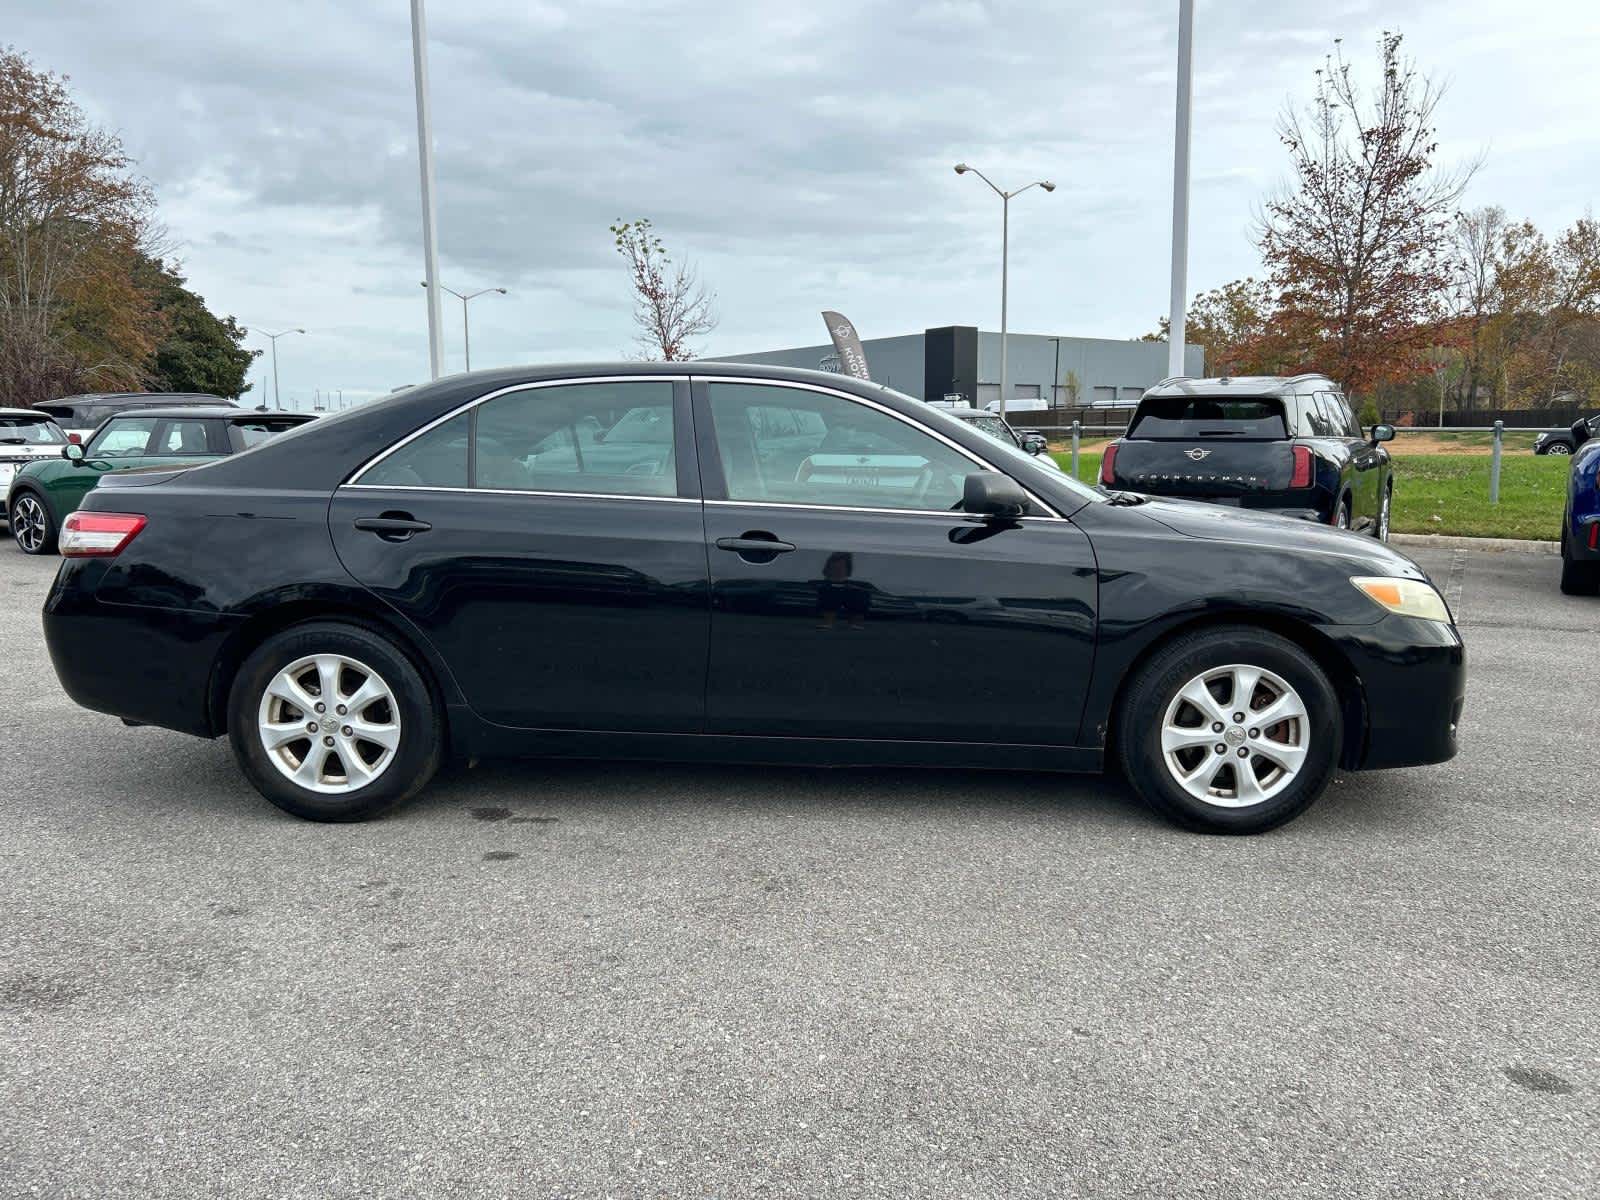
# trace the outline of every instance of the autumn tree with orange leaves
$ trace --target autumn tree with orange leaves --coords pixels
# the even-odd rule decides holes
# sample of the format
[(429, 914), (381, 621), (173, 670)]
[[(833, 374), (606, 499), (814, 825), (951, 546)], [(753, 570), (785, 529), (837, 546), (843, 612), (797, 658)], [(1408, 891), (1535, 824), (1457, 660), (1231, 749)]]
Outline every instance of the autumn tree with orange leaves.
[(1379, 43), (1380, 81), (1368, 91), (1338, 49), (1318, 71), (1315, 94), (1307, 109), (1285, 111), (1278, 135), (1293, 157), (1293, 186), (1265, 204), (1259, 244), (1279, 306), (1273, 319), (1281, 356), (1327, 373), (1351, 392), (1366, 394), (1382, 383), (1415, 376), (1436, 346), (1453, 275), (1452, 248), (1454, 209), (1477, 163), (1449, 171), (1438, 166), (1434, 116), (1442, 91), (1401, 54), (1402, 35), (1385, 31)]

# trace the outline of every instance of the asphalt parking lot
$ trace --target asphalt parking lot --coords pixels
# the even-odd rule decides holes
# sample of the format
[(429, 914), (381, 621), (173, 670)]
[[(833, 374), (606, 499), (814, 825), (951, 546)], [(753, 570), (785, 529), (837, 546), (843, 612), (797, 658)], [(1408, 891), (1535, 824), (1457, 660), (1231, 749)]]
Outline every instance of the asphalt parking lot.
[(1209, 839), (1172, 830), (1139, 808), (1119, 782), (1047, 776), (515, 764), (451, 774), (410, 807), (371, 825), (318, 827), (280, 815), (242, 782), (227, 748), (77, 710), (55, 684), (37, 617), (55, 566), (2, 545), (0, 568), (0, 1196), (1072, 1196), (1593, 1196), (1600, 1173), (1600, 688), (1600, 602), (1560, 596), (1554, 556), (1430, 550), (1417, 554), (1450, 596), (1468, 641), (1471, 677), (1461, 756), (1446, 766), (1340, 778), (1322, 802), (1292, 826), (1257, 839)]

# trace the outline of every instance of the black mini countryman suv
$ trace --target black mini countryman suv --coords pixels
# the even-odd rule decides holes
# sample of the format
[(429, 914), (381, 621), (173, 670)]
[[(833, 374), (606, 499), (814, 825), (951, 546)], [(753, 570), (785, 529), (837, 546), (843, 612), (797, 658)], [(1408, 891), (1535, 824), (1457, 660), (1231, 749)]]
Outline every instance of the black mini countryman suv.
[(1380, 443), (1393, 439), (1393, 426), (1378, 424), (1366, 436), (1339, 387), (1322, 375), (1166, 380), (1144, 393), (1124, 437), (1108, 445), (1102, 458), (1101, 481), (1105, 486), (1139, 493), (1192, 499), (1263, 511), (1366, 532), (1384, 542), (1388, 539), (1393, 489), (1391, 459)]

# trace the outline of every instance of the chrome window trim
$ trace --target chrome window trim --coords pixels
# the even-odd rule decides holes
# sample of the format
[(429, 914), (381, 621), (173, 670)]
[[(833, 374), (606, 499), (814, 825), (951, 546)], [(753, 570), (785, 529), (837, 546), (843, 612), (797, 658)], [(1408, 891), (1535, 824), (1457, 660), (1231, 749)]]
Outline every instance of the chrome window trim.
[[(696, 382), (741, 384), (748, 386), (795, 389), (815, 392), (862, 405), (889, 416), (938, 441), (983, 469), (1016, 478), (976, 453), (949, 438), (942, 433), (880, 403), (851, 393), (808, 382), (756, 378), (734, 375), (690, 374)], [(960, 510), (871, 509), (840, 505), (790, 503), (786, 506), (848, 511), (899, 512), (957, 514)], [(1040, 519), (1062, 520), (1061, 514), (1018, 480), (1031, 503), (1036, 504), (1048, 515)], [(727, 501), (742, 504), (784, 504), (784, 502), (752, 501)], [(706, 503), (723, 503), (717, 500)]]
[(601, 499), (697, 504), (703, 503), (698, 497), (605, 493), (578, 491), (555, 491), (524, 489), (453, 487), (431, 485), (379, 484), (350, 483), (341, 485), (341, 489), (385, 491), (410, 491), (443, 492), (467, 495), (508, 495), (562, 498)]
[[(750, 507), (801, 510), (817, 512), (839, 512), (883, 515), (937, 517), (945, 520), (956, 519), (990, 519), (983, 514), (970, 513), (960, 509), (936, 509), (874, 508), (868, 507), (790, 502), (729, 500), (712, 499), (703, 501), (707, 506), (746, 508)], [(1050, 516), (1021, 516), (1008, 520), (1065, 523), (1062, 518)]]
[[(640, 382), (664, 382), (670, 385), (677, 380), (689, 378), (686, 372), (681, 374), (583, 376), (533, 381), (509, 385), (475, 398), (434, 419), (378, 453), (353, 471), (341, 487), (393, 488), (414, 490), (493, 491), (497, 489), (459, 488), (429, 488), (424, 485), (363, 485), (359, 482), (362, 476), (385, 459), (442, 424), (491, 400), (510, 393), (560, 386), (580, 386), (590, 384)], [(599, 493), (570, 492), (556, 493), (522, 492), (516, 494), (592, 495)], [(625, 497), (620, 498), (667, 499), (691, 499), (682, 497)]]
[[(488, 401), (511, 393), (552, 387), (610, 383), (694, 381), (708, 383), (726, 383), (812, 391), (862, 405), (889, 416), (938, 441), (983, 469), (1015, 477), (938, 431), (873, 400), (835, 389), (807, 382), (686, 371), (672, 374), (580, 376), (511, 384), (475, 398), (443, 414), (389, 446), (359, 466), (340, 487), (376, 490), (414, 490), (476, 493), (688, 502), (701, 503), (701, 497), (655, 496), (585, 492), (551, 492), (535, 490), (440, 487), (425, 485), (361, 484), (361, 478), (382, 461), (435, 428)], [(731, 500), (703, 502), (800, 508), (828, 511), (852, 511), (952, 516), (960, 510), (872, 509), (838, 505)], [(1030, 520), (1064, 520), (1059, 512), (1022, 484), (1029, 501), (1044, 510), (1045, 516), (1023, 517)]]

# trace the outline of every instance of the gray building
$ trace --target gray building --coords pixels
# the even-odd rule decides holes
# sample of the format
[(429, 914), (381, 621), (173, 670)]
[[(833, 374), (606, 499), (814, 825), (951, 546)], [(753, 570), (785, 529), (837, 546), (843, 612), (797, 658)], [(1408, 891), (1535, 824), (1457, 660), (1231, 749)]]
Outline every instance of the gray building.
[[(1019, 399), (1047, 399), (1053, 407), (1134, 404), (1143, 390), (1167, 376), (1167, 347), (1165, 343), (1011, 333), (1008, 339), (1008, 405)], [(970, 327), (955, 326), (927, 329), (924, 333), (863, 340), (863, 346), (873, 380), (929, 402), (957, 394), (979, 408), (999, 398), (1000, 334)], [(840, 366), (830, 344), (715, 357), (719, 361), (766, 364), (837, 371)], [(1203, 376), (1203, 347), (1186, 347), (1186, 375)]]

